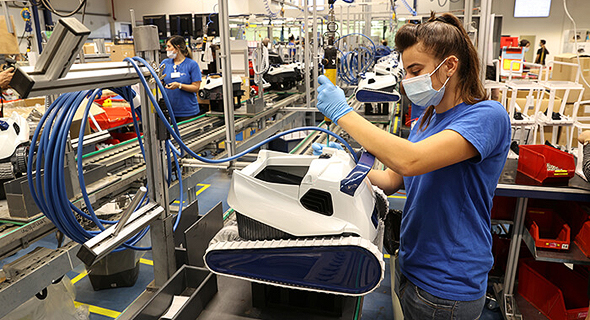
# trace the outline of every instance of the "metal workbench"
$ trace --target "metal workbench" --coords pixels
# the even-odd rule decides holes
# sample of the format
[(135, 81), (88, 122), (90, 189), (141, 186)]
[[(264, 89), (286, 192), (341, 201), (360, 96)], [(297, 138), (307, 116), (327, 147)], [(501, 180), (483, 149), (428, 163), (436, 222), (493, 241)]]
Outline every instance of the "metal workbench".
[(517, 198), (516, 206), (514, 214), (512, 234), (503, 284), (494, 284), (494, 290), (505, 319), (522, 319), (517, 307), (514, 292), (516, 274), (522, 239), (537, 260), (565, 263), (584, 264), (590, 264), (590, 261), (572, 241), (569, 252), (556, 252), (536, 250), (534, 243), (528, 231), (524, 226), (526, 211), (529, 199), (537, 199), (590, 202), (590, 184), (581, 178), (572, 178), (567, 186), (551, 186), (543, 185), (517, 172), (517, 159), (508, 159), (495, 193), (496, 196), (513, 197)]
[[(0, 304), (10, 308), (0, 308), (0, 318), (44, 288), (54, 279), (58, 278), (81, 263), (75, 255), (81, 246), (72, 242), (59, 249), (40, 252), (43, 261), (36, 264), (34, 270), (29, 270), (15, 279), (0, 284)], [(132, 187), (133, 182), (145, 179), (145, 164), (131, 161), (139, 152), (138, 142), (131, 142), (98, 152), (84, 158), (84, 164), (100, 164), (107, 167), (110, 175), (103, 179), (111, 179), (117, 177), (116, 181), (106, 184), (96, 182), (103, 186), (95, 189), (88, 185), (88, 190), (96, 201), (94, 205), (100, 205), (100, 199), (119, 194)], [(298, 126), (305, 116), (300, 112), (285, 112), (283, 108), (298, 102), (302, 95), (296, 94), (276, 103), (255, 115), (236, 120), (235, 125), (236, 131), (248, 128), (257, 128), (257, 133), (235, 145), (238, 153), (288, 127)], [(8, 256), (55, 231), (55, 226), (42, 214), (21, 226), (17, 226), (0, 233), (0, 257)], [(225, 129), (222, 122), (216, 117), (205, 117), (180, 126), (181, 135), (190, 148), (199, 152), (225, 139)], [(213, 168), (183, 169), (184, 192), (190, 195), (195, 193), (188, 190), (217, 170)], [(8, 207), (5, 200), (0, 202), (0, 219), (10, 219)], [(178, 198), (180, 191), (176, 181), (169, 188), (170, 199)], [(222, 152), (217, 157), (224, 157), (226, 153)], [(277, 119), (279, 112), (281, 116)]]

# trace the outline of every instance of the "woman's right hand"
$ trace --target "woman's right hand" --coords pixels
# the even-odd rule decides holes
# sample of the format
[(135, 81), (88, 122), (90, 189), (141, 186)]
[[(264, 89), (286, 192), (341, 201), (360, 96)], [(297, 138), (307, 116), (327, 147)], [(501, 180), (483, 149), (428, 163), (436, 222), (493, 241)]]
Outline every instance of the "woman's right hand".
[(348, 104), (344, 93), (342, 89), (336, 86), (325, 76), (321, 75), (318, 79), (319, 86), (317, 90), (318, 92), (317, 101), (317, 107), (321, 113), (332, 120), (332, 121), (337, 123), (340, 118), (353, 110)]
[(179, 89), (180, 87), (180, 83), (176, 82), (172, 82), (168, 84), (164, 87), (167, 89), (173, 90), (175, 89)]

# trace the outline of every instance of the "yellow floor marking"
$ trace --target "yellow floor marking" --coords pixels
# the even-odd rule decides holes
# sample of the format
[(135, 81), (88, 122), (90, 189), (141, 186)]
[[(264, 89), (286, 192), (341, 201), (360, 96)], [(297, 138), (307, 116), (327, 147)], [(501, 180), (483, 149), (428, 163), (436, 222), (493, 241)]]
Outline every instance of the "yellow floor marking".
[(86, 275), (87, 277), (87, 271), (84, 271), (77, 276), (71, 280), (72, 284), (74, 284), (85, 277)]
[(201, 188), (196, 192), (196, 196), (197, 196), (211, 186), (210, 184), (197, 184), (197, 186), (201, 186)]
[(74, 300), (74, 304), (77, 309), (80, 305), (88, 306), (90, 312), (96, 314), (97, 314), (115, 319), (116, 318), (122, 313), (112, 310), (88, 304), (82, 303), (75, 301)]
[(142, 258), (140, 259), (140, 263), (142, 263), (148, 265), (153, 266), (153, 261), (151, 260), (146, 259)]
[(390, 195), (390, 196), (387, 197), (389, 198), (402, 199), (406, 199), (406, 196), (394, 196)]
[[(208, 184), (200, 184), (200, 183), (196, 185), (202, 187), (197, 191), (196, 192), (196, 197), (204, 191), (212, 185)], [(179, 204), (179, 200), (176, 200), (172, 203), (176, 204)]]

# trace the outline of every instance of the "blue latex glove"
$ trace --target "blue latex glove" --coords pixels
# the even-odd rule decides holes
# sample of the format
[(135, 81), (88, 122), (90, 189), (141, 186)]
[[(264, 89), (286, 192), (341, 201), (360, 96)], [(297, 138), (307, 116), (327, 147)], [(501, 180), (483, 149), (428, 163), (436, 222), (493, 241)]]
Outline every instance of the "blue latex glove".
[(322, 75), (318, 79), (319, 86), (318, 88), (317, 107), (321, 113), (332, 120), (332, 121), (337, 123), (340, 118), (353, 110), (347, 103), (345, 95), (342, 89), (335, 86), (326, 76)]
[[(322, 154), (323, 149), (326, 145), (315, 142), (315, 143), (312, 144), (313, 154), (314, 156), (318, 156)], [(328, 147), (333, 148), (340, 150), (343, 150), (342, 146), (340, 144), (333, 141), (331, 141), (328, 143)]]

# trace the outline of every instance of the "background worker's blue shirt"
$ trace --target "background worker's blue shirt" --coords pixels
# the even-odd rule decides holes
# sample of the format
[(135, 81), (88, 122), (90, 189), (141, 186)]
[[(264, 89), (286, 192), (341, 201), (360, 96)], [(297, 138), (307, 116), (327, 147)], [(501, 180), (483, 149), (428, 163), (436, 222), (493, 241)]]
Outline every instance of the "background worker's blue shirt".
[[(163, 74), (165, 74), (164, 83), (167, 84), (174, 82), (190, 85), (191, 83), (202, 80), (201, 71), (197, 62), (191, 59), (186, 58), (174, 68), (174, 64), (173, 60), (168, 58), (163, 61), (164, 69)], [(171, 103), (175, 117), (184, 117), (197, 115), (200, 111), (196, 95), (195, 93), (177, 89), (165, 89)], [(179, 72), (179, 77), (172, 78), (173, 73)]]
[(479, 156), (422, 175), (404, 178), (407, 195), (401, 226), (401, 238), (399, 259), (402, 273), (417, 286), (435, 296), (449, 300), (470, 301), (481, 298), (487, 290), (487, 277), (493, 263), (490, 215), (495, 188), (506, 160), (510, 142), (510, 121), (507, 113), (499, 102), (486, 100), (474, 105), (460, 104), (441, 114), (434, 113), (429, 126), (423, 131), (419, 131), (420, 118), (410, 133), (409, 141), (417, 142), (444, 130), (455, 130), (478, 150)]

